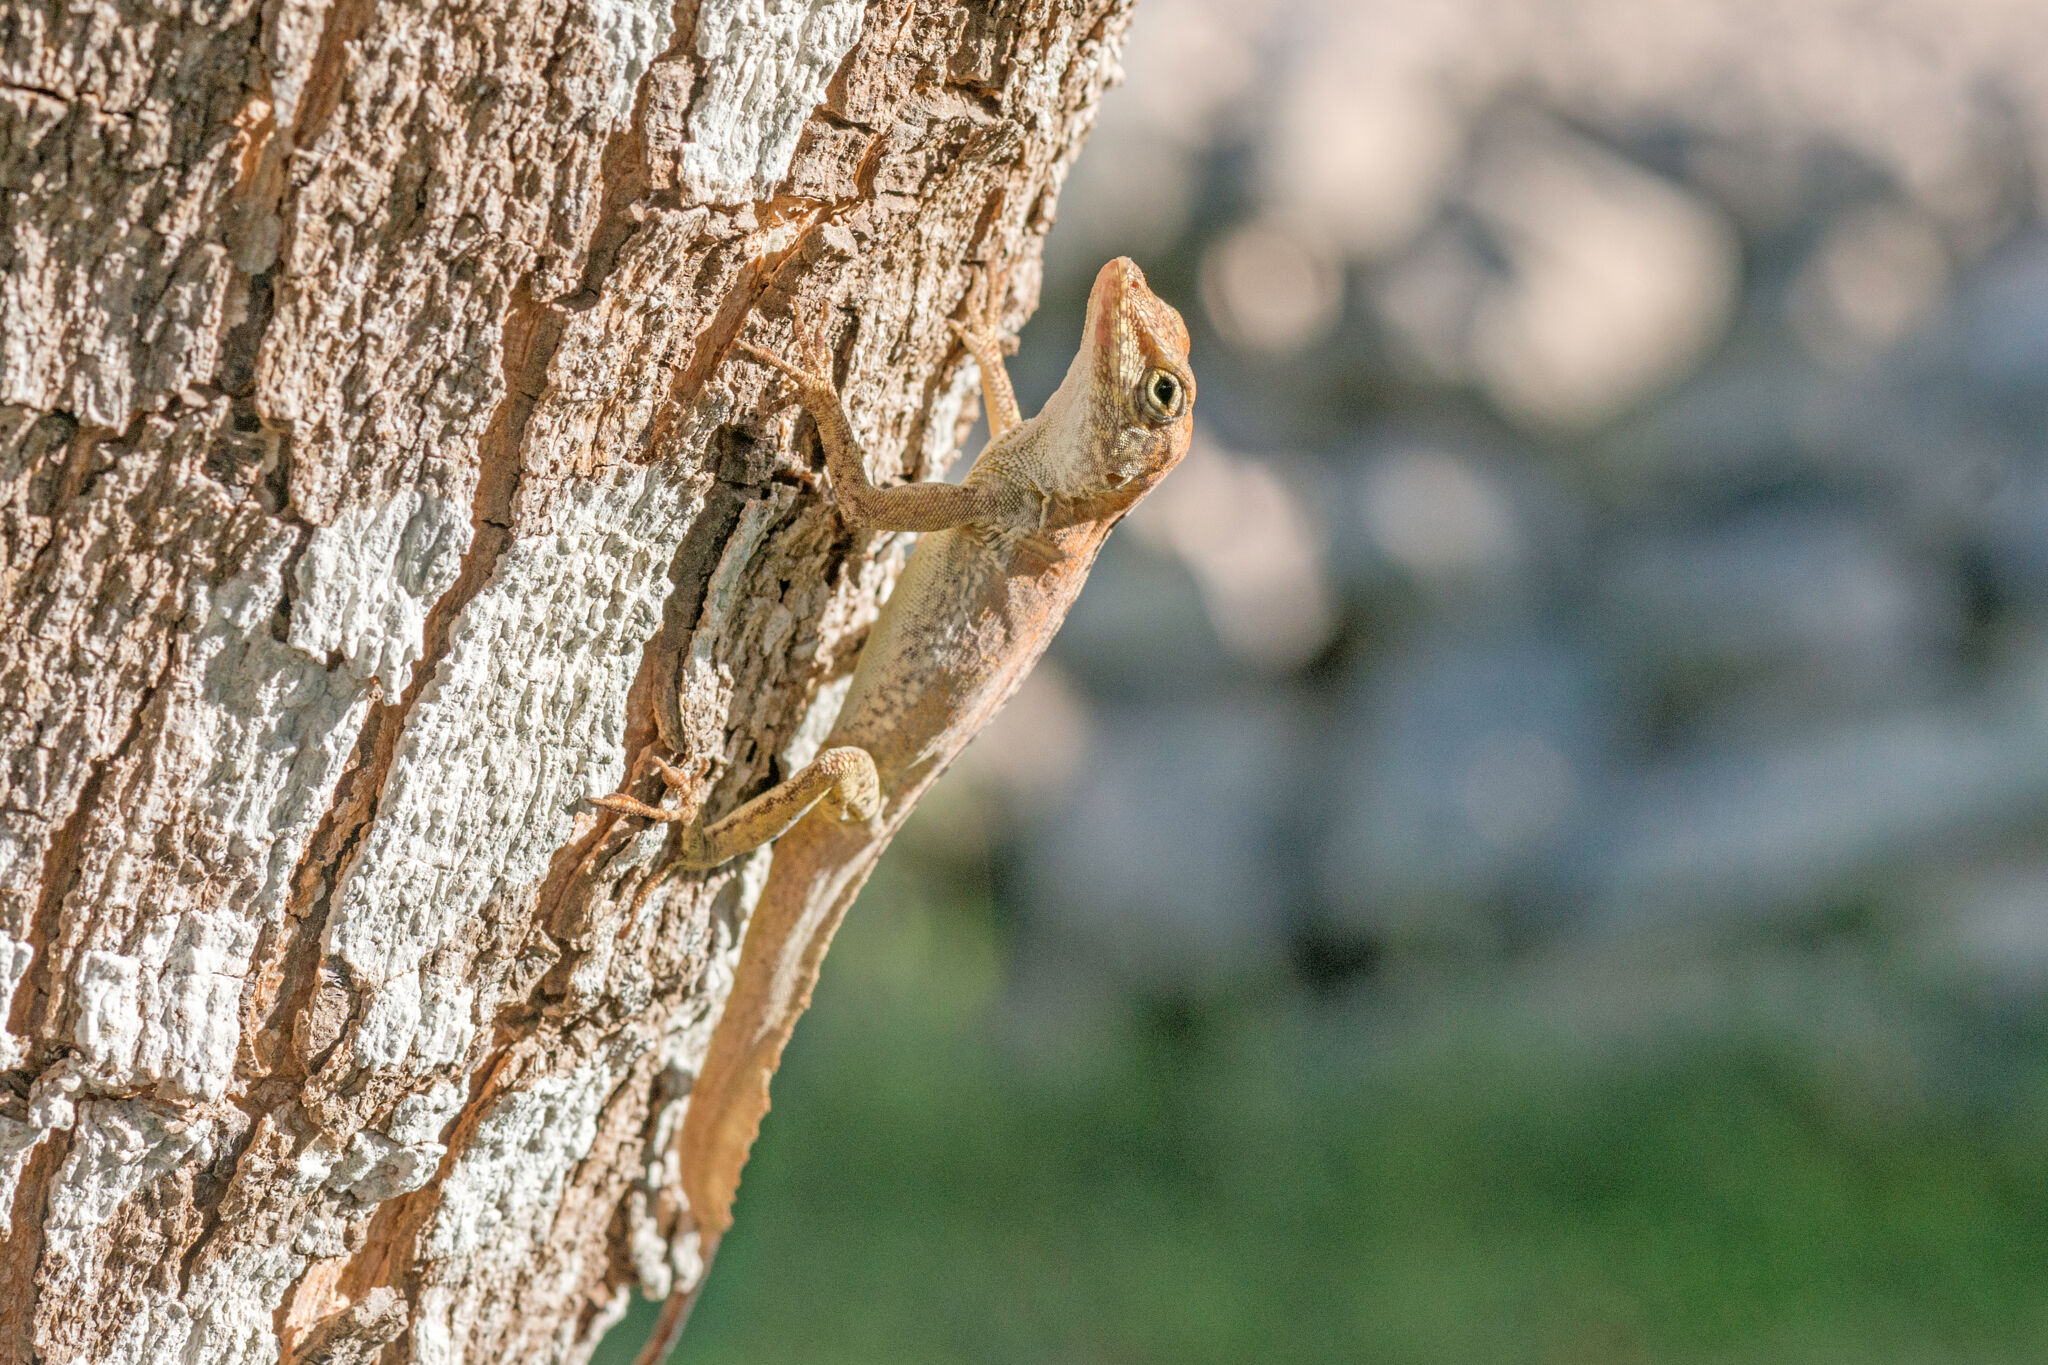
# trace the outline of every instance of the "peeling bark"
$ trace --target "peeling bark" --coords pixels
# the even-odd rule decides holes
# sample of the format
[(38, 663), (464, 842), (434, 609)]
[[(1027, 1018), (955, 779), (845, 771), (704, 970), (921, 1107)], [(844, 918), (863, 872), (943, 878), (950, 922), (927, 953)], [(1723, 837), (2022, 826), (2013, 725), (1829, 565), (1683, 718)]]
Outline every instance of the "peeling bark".
[(663, 836), (599, 820), (581, 798), (612, 790), (650, 747), (713, 760), (718, 810), (766, 786), (814, 747), (903, 545), (849, 536), (815, 486), (821, 458), (808, 424), (764, 401), (771, 377), (727, 357), (742, 333), (776, 345), (796, 314), (825, 318), (875, 474), (933, 475), (950, 461), (973, 415), (974, 369), (943, 326), (985, 277), (1012, 327), (1030, 311), (1055, 195), (1115, 68), (1130, 0), (522, 0), (471, 8), (424, 0), (196, 0), (174, 11), (129, 0), (20, 0), (0, 21), (0, 1149), (0, 1361), (579, 1361), (634, 1284), (659, 1297), (689, 1264), (663, 1162), (768, 855), (672, 882), (631, 911)]

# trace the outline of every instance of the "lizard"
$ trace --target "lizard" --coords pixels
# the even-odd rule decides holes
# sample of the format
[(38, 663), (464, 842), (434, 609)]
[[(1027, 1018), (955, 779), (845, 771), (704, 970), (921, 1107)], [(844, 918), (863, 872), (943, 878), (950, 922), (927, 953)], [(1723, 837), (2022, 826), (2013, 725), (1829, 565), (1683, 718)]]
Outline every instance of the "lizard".
[[(1135, 263), (1120, 257), (1101, 268), (1091, 289), (1081, 343), (1062, 383), (1038, 414), (1024, 421), (994, 331), (949, 322), (979, 367), (990, 438), (962, 483), (874, 484), (829, 368), (813, 353), (802, 366), (740, 341), (733, 349), (784, 377), (817, 428), (838, 512), (854, 530), (922, 532), (861, 650), (836, 720), (812, 763), (718, 821), (702, 824), (691, 800), (669, 809), (622, 794), (593, 799), (606, 810), (680, 826), (670, 859), (653, 877), (713, 867), (773, 840), (769, 877), (744, 931), (732, 987), (687, 1100), (679, 1145), (681, 1182), (704, 1268), (667, 1302), (639, 1365), (665, 1360), (727, 1227), (744, 1162), (769, 1106), (769, 1084), (798, 1018), (807, 1007), (831, 938), (885, 847), (921, 795), (1019, 686), (1061, 625), (1110, 530), (1186, 454), (1196, 385), (1188, 366), (1189, 334), (1180, 314), (1153, 293)], [(657, 757), (655, 766), (669, 787), (687, 788), (693, 777)]]

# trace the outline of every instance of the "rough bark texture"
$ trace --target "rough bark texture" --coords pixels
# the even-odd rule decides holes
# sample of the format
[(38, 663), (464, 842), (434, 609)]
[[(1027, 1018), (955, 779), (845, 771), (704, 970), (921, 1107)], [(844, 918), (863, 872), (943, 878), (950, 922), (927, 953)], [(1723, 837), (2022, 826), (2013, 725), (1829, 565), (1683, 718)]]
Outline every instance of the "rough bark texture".
[(582, 1359), (636, 1282), (658, 1296), (689, 1266), (662, 1168), (765, 856), (671, 885), (627, 913), (662, 837), (596, 821), (581, 797), (617, 789), (629, 760), (659, 741), (718, 763), (715, 811), (762, 787), (814, 744), (901, 547), (849, 536), (814, 487), (810, 426), (763, 404), (770, 377), (728, 355), (740, 334), (775, 345), (829, 306), (840, 370), (878, 473), (934, 474), (965, 434), (975, 375), (944, 327), (986, 265), (1014, 327), (1030, 307), (1055, 194), (1116, 65), (1127, 0), (236, 0), (8, 0), (0, 13), (0, 1068), (0, 1360), (65, 1362), (540, 1361)]

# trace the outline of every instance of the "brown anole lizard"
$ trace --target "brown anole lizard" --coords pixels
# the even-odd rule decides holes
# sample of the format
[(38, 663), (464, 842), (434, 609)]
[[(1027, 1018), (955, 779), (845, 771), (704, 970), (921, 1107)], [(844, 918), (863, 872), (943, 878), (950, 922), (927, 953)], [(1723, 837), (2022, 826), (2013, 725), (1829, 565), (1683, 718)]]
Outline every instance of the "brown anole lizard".
[[(684, 824), (681, 854), (660, 872), (714, 866), (774, 839), (769, 878), (744, 933), (733, 985), (688, 1100), (680, 1142), (681, 1180), (706, 1266), (727, 1227), (743, 1164), (769, 1105), (769, 1084), (797, 1019), (807, 1007), (832, 935), (890, 839), (928, 786), (1015, 691), (1066, 616), (1111, 528), (1184, 456), (1191, 434), (1195, 383), (1188, 366), (1189, 336), (1180, 315), (1151, 292), (1137, 266), (1122, 257), (1104, 266), (1094, 282), (1079, 350), (1058, 390), (1035, 417), (1023, 421), (993, 334), (954, 326), (979, 366), (991, 438), (963, 483), (919, 482), (885, 488), (872, 484), (839, 395), (829, 378), (742, 343), (736, 350), (786, 376), (819, 432), (838, 509), (854, 529), (924, 532), (862, 649), (839, 714), (815, 760), (787, 780), (708, 827), (697, 824), (694, 809), (665, 810), (622, 795), (596, 799), (614, 812)], [(641, 1365), (665, 1359), (695, 1294), (695, 1283), (671, 1295)], [(684, 773), (656, 760), (671, 786), (689, 782)]]

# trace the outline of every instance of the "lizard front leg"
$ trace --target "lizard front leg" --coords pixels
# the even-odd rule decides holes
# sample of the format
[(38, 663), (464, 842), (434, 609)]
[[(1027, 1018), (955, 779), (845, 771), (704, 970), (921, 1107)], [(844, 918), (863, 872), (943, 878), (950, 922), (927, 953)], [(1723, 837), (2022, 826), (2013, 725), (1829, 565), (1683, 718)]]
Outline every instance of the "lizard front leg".
[[(669, 862), (668, 870), (700, 870), (715, 867), (778, 838), (815, 806), (821, 806), (841, 819), (870, 820), (880, 809), (879, 781), (871, 757), (862, 748), (847, 746), (826, 749), (797, 773), (709, 826), (695, 823), (695, 810), (689, 805), (673, 810), (652, 806), (622, 794), (592, 798), (592, 804), (614, 812), (672, 824), (688, 824), (681, 852)], [(653, 761), (668, 786), (682, 787), (693, 782), (692, 776), (657, 758)]]
[(745, 343), (736, 344), (737, 351), (793, 380), (796, 398), (817, 425), (840, 513), (854, 526), (872, 530), (930, 532), (970, 525), (1000, 535), (1016, 536), (1038, 530), (1043, 500), (1031, 491), (1003, 481), (971, 480), (961, 486), (932, 480), (885, 488), (875, 485), (868, 475), (865, 454), (854, 434), (840, 394), (830, 379)]

